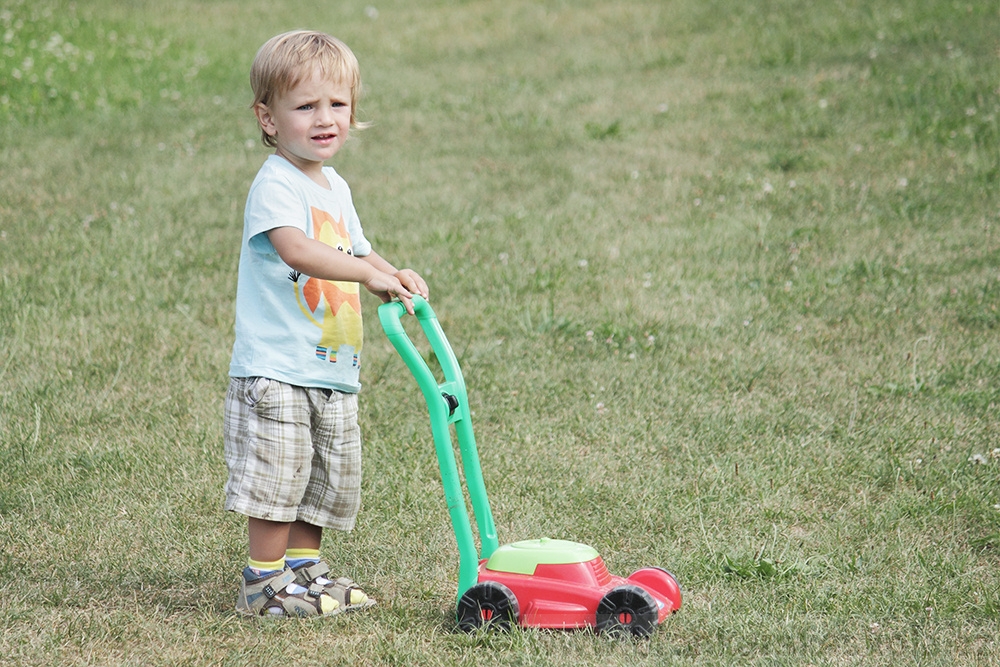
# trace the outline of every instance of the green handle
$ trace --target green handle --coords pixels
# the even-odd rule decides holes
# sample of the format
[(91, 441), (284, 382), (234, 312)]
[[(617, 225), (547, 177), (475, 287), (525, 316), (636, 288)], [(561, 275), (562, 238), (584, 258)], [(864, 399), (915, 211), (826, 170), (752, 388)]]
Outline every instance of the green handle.
[[(388, 338), (416, 380), (427, 402), (435, 448), (440, 469), (445, 498), (455, 534), (460, 558), (458, 598), (478, 581), (479, 558), (488, 558), (499, 547), (496, 530), (484, 482), (472, 426), (466, 387), (459, 364), (432, 308), (423, 298), (416, 295), (413, 299), (414, 313), (441, 367), (444, 381), (439, 382), (407, 334), (401, 321), (406, 309), (398, 300), (384, 304), (378, 308), (379, 319)], [(480, 547), (477, 551), (461, 485), (450, 426), (454, 425), (469, 497), (479, 532)]]

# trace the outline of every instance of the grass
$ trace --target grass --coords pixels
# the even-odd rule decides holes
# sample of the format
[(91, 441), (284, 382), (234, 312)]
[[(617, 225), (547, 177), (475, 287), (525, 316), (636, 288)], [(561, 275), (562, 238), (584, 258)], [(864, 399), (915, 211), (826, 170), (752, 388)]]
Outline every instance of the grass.
[[(82, 3), (5, 0), (0, 5), (0, 630), (0, 653), (14, 664), (284, 664), (292, 658), (311, 664), (416, 665), (746, 664), (994, 665), (1000, 614), (1000, 119), (997, 6), (947, 1), (805, 3), (800, 0), (579, 2), (335, 3), (305, 11), (293, 2)], [(617, 574), (651, 563), (669, 567), (685, 586), (685, 608), (646, 642), (618, 642), (584, 633), (458, 634), (452, 619), (457, 558), (440, 490), (424, 405), (403, 365), (381, 335), (369, 298), (362, 409), (367, 465), (360, 527), (348, 537), (329, 535), (324, 548), (333, 564), (363, 582), (382, 603), (375, 612), (325, 623), (248, 623), (231, 612), (245, 540), (243, 522), (222, 511), (221, 403), (226, 384), (242, 204), (263, 157), (248, 105), (247, 69), (257, 46), (276, 31), (307, 25), (328, 30), (353, 45), (368, 88), (360, 110), (375, 125), (354, 138), (334, 163), (351, 184), (367, 232), (384, 255), (424, 273), (470, 387), (483, 465), (503, 542), (546, 535), (593, 544)]]

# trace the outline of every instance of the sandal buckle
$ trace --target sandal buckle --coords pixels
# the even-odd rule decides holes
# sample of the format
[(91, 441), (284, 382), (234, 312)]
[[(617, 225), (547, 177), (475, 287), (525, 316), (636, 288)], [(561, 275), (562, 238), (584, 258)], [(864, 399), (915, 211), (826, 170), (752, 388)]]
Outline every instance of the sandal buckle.
[(270, 584), (268, 584), (261, 590), (268, 599), (272, 599), (276, 596), (276, 592)]

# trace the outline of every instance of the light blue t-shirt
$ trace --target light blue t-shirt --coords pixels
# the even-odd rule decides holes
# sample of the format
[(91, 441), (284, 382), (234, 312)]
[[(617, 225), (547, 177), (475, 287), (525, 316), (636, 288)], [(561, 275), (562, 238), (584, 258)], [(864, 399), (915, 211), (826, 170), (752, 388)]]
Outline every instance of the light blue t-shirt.
[(253, 183), (247, 199), (237, 285), (235, 337), (229, 375), (233, 377), (265, 377), (300, 386), (327, 388), (350, 393), (358, 392), (362, 333), (359, 283), (326, 281), (299, 274), (281, 260), (265, 232), (280, 227), (296, 227), (310, 237), (358, 257), (369, 255), (372, 247), (365, 237), (347, 183), (331, 166), (322, 169), (332, 189), (322, 188), (284, 158), (272, 154), (262, 166)]

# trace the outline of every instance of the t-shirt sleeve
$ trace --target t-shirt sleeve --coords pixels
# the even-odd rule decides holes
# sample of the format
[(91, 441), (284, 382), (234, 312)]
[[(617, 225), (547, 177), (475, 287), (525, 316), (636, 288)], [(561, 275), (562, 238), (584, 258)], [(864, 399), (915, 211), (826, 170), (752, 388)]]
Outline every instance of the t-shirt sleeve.
[(294, 227), (308, 234), (307, 223), (307, 213), (305, 203), (289, 184), (279, 179), (265, 179), (253, 185), (249, 193), (245, 213), (245, 223), (249, 246), (252, 250), (268, 254), (276, 252), (268, 239), (266, 232), (281, 227)]

